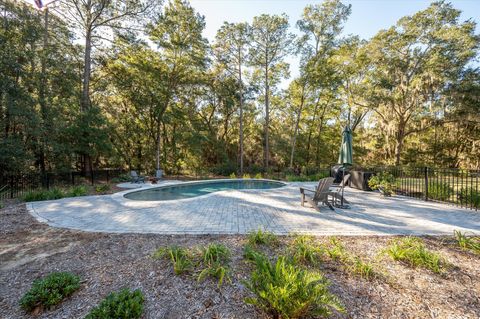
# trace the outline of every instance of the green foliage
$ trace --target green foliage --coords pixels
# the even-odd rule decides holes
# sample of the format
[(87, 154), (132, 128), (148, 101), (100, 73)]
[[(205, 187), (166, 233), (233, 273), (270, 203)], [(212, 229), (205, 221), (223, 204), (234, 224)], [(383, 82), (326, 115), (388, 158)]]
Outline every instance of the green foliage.
[(287, 174), (285, 178), (287, 181), (292, 182), (303, 182), (314, 181), (318, 181), (323, 178), (328, 177), (329, 177), (329, 173), (325, 172), (315, 174), (311, 175), (305, 175), (303, 174), (299, 175)]
[(231, 254), (229, 249), (225, 246), (221, 244), (212, 243), (207, 246), (202, 248), (201, 256), (204, 269), (199, 273), (198, 279), (199, 281), (203, 280), (208, 276), (218, 279), (218, 284), (219, 288), (222, 285), (225, 278), (228, 278), (228, 271), (229, 273), (228, 263), (230, 259)]
[(433, 180), (429, 180), (428, 183), (428, 196), (429, 198), (441, 201), (445, 201), (449, 199), (453, 193), (453, 189), (450, 185), (449, 183), (440, 181)]
[(128, 319), (141, 318), (144, 306), (144, 295), (139, 289), (132, 291), (126, 288), (117, 292), (113, 292), (106, 297), (97, 307), (93, 308), (85, 318), (86, 319), (109, 319), (113, 318), (118, 319)]
[(277, 245), (279, 241), (277, 236), (274, 234), (268, 231), (262, 231), (262, 229), (259, 229), (255, 232), (250, 232), (247, 237), (248, 239), (248, 244), (253, 247), (260, 245), (272, 246)]
[(446, 261), (442, 256), (427, 249), (421, 239), (416, 237), (406, 237), (401, 239), (395, 240), (386, 248), (386, 253), (394, 260), (403, 262), (412, 267), (422, 267), (430, 270), (436, 273), (441, 273), (446, 269), (448, 265)]
[(278, 318), (298, 318), (312, 316), (327, 316), (331, 314), (333, 310), (344, 311), (343, 307), (336, 297), (328, 291), (329, 283), (321, 274), (303, 269), (288, 262), (287, 258), (280, 256), (276, 262), (272, 263), (265, 257), (260, 254), (254, 254), (255, 268), (246, 284), (247, 288), (255, 295), (252, 297), (246, 298), (246, 302), (260, 308)]
[(4, 204), (1, 200), (0, 202), (0, 209), (3, 209), (5, 205)]
[(82, 185), (78, 185), (71, 188), (65, 193), (65, 197), (71, 197), (84, 196), (88, 194), (88, 190), (86, 186)]
[(102, 185), (98, 185), (95, 187), (95, 191), (98, 193), (106, 193), (111, 190), (111, 186), (108, 184), (100, 184)]
[(455, 230), (454, 232), (454, 236), (457, 242), (458, 246), (465, 250), (469, 250), (476, 254), (480, 254), (480, 237), (470, 237), (459, 231)]
[(329, 257), (334, 260), (338, 260), (343, 259), (346, 253), (345, 249), (342, 243), (335, 237), (331, 237), (330, 239), (330, 243), (326, 248), (326, 252)]
[(20, 306), (27, 311), (31, 311), (38, 307), (44, 308), (48, 309), (58, 304), (67, 297), (73, 294), (80, 286), (80, 278), (73, 274), (66, 272), (54, 272), (41, 279), (38, 279), (34, 281), (31, 288), (20, 300)]
[(242, 178), (245, 179), (251, 179), (251, 178), (250, 174), (246, 173), (244, 174), (243, 174)]
[(374, 267), (371, 263), (363, 261), (362, 259), (357, 256), (352, 257), (348, 258), (348, 262), (346, 265), (347, 272), (348, 271), (361, 277), (367, 280), (370, 280), (377, 276)]
[(468, 206), (470, 206), (474, 208), (480, 208), (480, 190), (478, 191), (474, 191), (476, 190), (469, 188), (471, 189), (464, 188), (462, 187), (458, 195), (461, 202)]
[(395, 184), (395, 177), (391, 174), (387, 172), (380, 172), (373, 176), (368, 180), (368, 184), (370, 188), (380, 190), (383, 195), (386, 196), (391, 196), (393, 192), (393, 188)]
[(60, 189), (56, 188), (51, 188), (53, 189), (47, 190), (42, 189), (30, 191), (25, 194), (23, 198), (25, 202), (39, 201), (46, 200), (51, 200), (60, 199), (64, 197), (65, 197), (65, 193)]
[(231, 173), (229, 176), (229, 178), (234, 179), (238, 178), (237, 177), (235, 173)]
[(254, 177), (256, 179), (262, 179), (263, 178), (261, 173), (257, 173)]
[(153, 258), (158, 259), (162, 258), (166, 258), (171, 261), (175, 275), (179, 275), (188, 272), (192, 270), (194, 264), (192, 260), (192, 256), (190, 252), (186, 249), (181, 247), (175, 246), (172, 246), (158, 249), (153, 255)]
[(129, 182), (131, 180), (131, 176), (130, 178), (129, 174), (123, 174), (117, 177), (112, 178), (111, 181), (112, 183), (116, 183)]
[(288, 250), (289, 256), (291, 256), (293, 262), (296, 264), (312, 265), (313, 266), (318, 264), (321, 260), (322, 256), (324, 252), (321, 246), (316, 244), (313, 236), (305, 235), (295, 236), (289, 246)]

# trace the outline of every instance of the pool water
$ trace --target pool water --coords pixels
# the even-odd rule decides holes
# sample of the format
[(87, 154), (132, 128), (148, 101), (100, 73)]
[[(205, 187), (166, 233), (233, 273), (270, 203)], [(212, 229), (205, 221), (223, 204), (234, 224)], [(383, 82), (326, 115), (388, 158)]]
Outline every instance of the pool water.
[(254, 180), (247, 179), (243, 180), (216, 180), (201, 182), (185, 183), (142, 190), (125, 194), (124, 197), (133, 200), (156, 201), (182, 199), (200, 196), (220, 191), (233, 190), (260, 189), (258, 190), (278, 188), (286, 185), (285, 183), (267, 180)]

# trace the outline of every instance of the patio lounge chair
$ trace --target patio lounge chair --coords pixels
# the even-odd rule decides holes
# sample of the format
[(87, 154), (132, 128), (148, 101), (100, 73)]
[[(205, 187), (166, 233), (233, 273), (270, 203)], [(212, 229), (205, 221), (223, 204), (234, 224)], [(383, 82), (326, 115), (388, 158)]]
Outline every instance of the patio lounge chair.
[(145, 177), (143, 176), (138, 175), (137, 172), (132, 170), (130, 174), (131, 176), (131, 183), (141, 183), (139, 182), (145, 183)]
[[(342, 197), (342, 187), (343, 189), (347, 185), (351, 175), (350, 174), (346, 174), (340, 183), (336, 185), (334, 185), (330, 186), (337, 189), (331, 191), (332, 194), (331, 195), (334, 199), (335, 200), (341, 201)], [(349, 202), (344, 198), (343, 197), (343, 202), (347, 204), (349, 204)]]
[(304, 206), (305, 201), (309, 202), (314, 209), (320, 211), (318, 204), (321, 203), (326, 205), (332, 210), (334, 210), (332, 204), (329, 200), (328, 196), (334, 196), (335, 192), (332, 192), (328, 189), (333, 185), (334, 178), (330, 177), (326, 178), (320, 179), (319, 183), (315, 190), (307, 189), (302, 187), (300, 188), (301, 196), (301, 205)]

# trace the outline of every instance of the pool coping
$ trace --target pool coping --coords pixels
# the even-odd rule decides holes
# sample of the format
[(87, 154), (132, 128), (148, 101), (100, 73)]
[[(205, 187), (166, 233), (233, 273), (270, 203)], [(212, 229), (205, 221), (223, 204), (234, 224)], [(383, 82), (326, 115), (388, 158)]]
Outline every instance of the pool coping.
[(246, 180), (263, 181), (280, 183), (282, 186), (274, 188), (272, 189), (280, 189), (291, 185), (291, 183), (276, 180), (266, 179), (255, 179), (251, 178), (249, 179), (237, 178), (233, 179), (227, 178), (221, 179), (211, 179), (192, 181), (164, 181), (166, 182), (159, 185), (151, 184), (146, 184), (139, 187), (115, 193), (111, 195), (111, 199), (121, 204), (131, 203), (146, 204), (148, 203), (153, 204), (159, 204), (165, 202), (171, 203), (176, 202), (187, 202), (200, 199), (204, 199), (213, 196), (218, 193), (236, 191), (249, 193), (263, 191), (267, 191), (270, 189), (236, 189), (215, 191), (208, 194), (181, 199), (159, 200), (139, 200), (129, 199), (125, 197), (126, 194), (159, 188), (163, 188), (183, 184), (201, 184), (209, 182), (228, 181), (242, 181)]

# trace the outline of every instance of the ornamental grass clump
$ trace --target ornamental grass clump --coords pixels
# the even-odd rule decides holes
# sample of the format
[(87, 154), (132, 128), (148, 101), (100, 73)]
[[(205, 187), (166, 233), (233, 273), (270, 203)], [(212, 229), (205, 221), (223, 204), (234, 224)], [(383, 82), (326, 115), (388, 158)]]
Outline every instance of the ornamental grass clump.
[(480, 237), (471, 237), (467, 236), (459, 231), (455, 230), (454, 232), (454, 236), (458, 246), (464, 250), (468, 250), (476, 254), (480, 254)]
[(344, 312), (344, 307), (334, 295), (328, 291), (329, 283), (320, 273), (307, 270), (293, 264), (284, 256), (280, 256), (276, 262), (270, 262), (266, 257), (261, 254), (255, 254), (253, 259), (255, 266), (249, 280), (245, 282), (247, 288), (253, 293), (254, 297), (250, 297), (245, 299), (248, 304), (252, 304), (269, 313), (275, 318), (298, 318), (312, 316), (320, 316), (325, 317), (330, 315), (335, 310), (340, 312)]
[(402, 262), (412, 267), (422, 267), (430, 270), (436, 273), (442, 273), (448, 266), (448, 264), (444, 258), (440, 255), (427, 249), (424, 243), (420, 238), (414, 237), (407, 237), (393, 241), (387, 248), (386, 252), (393, 260)]
[(60, 189), (56, 188), (53, 188), (49, 190), (40, 189), (27, 192), (23, 197), (24, 201), (27, 202), (37, 201), (50, 200), (60, 199), (64, 197), (65, 197), (65, 193)]
[(218, 279), (218, 286), (222, 285), (225, 279), (228, 279), (228, 275), (229, 269), (228, 265), (230, 258), (231, 253), (229, 249), (225, 245), (213, 243), (205, 247), (203, 247), (201, 251), (201, 256), (203, 268), (200, 272), (198, 276), (198, 280), (201, 281), (208, 277), (212, 277)]
[(48, 309), (58, 304), (71, 295), (80, 287), (80, 278), (72, 273), (66, 272), (54, 272), (43, 278), (34, 281), (31, 288), (20, 300), (20, 306), (25, 310), (29, 312), (39, 307), (42, 309)]
[(113, 292), (106, 297), (98, 306), (92, 309), (85, 319), (133, 319), (140, 318), (143, 312), (144, 297), (142, 292), (139, 290), (132, 291), (126, 288), (117, 292)]
[(322, 247), (316, 244), (313, 236), (305, 235), (301, 235), (299, 236), (295, 236), (291, 242), (287, 250), (290, 257), (295, 264), (300, 264), (314, 266), (321, 262), (322, 256), (324, 252)]
[(278, 237), (274, 234), (270, 232), (266, 231), (261, 230), (263, 229), (259, 229), (255, 232), (250, 232), (248, 235), (248, 243), (250, 246), (255, 247), (258, 245), (272, 246), (276, 246), (279, 242)]
[(169, 260), (172, 264), (175, 275), (180, 275), (184, 273), (189, 272), (193, 269), (194, 264), (192, 259), (193, 259), (192, 255), (189, 250), (185, 248), (176, 246), (171, 246), (159, 249), (153, 254), (153, 258), (160, 259), (164, 258)]

